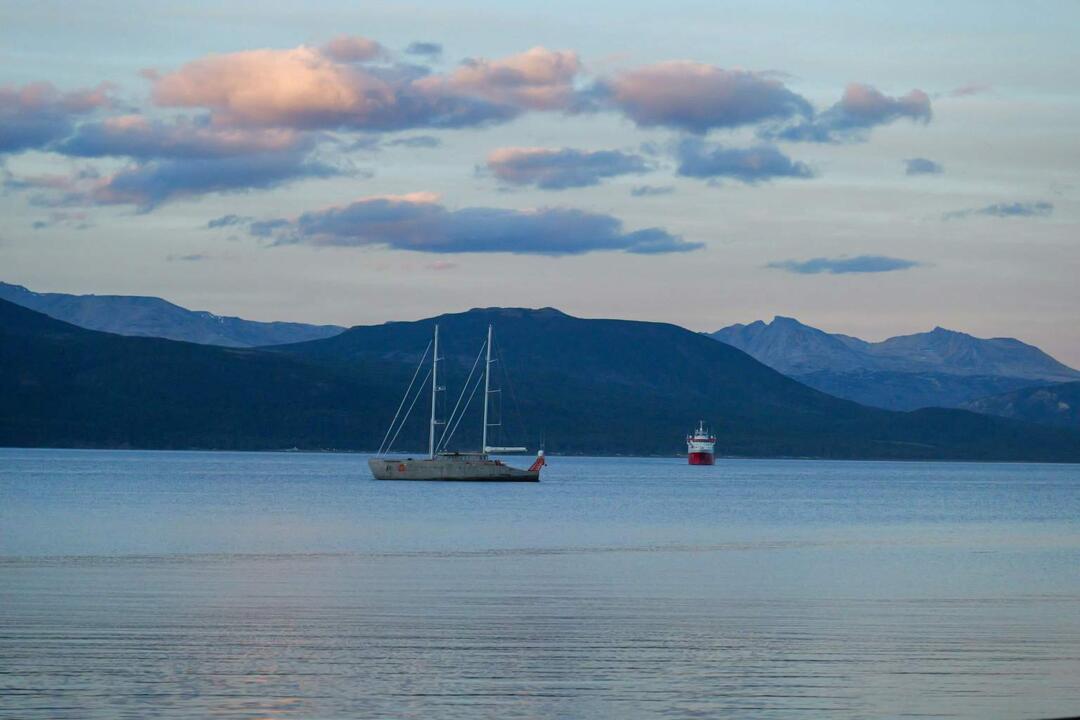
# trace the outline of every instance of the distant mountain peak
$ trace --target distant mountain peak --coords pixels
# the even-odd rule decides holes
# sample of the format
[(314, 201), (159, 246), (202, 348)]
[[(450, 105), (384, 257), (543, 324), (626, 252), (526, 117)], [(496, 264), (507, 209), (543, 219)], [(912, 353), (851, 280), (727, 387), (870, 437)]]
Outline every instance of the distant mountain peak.
[(1013, 338), (985, 339), (938, 325), (928, 332), (898, 336), (874, 343), (844, 335), (826, 333), (787, 316), (777, 315), (768, 325), (759, 320), (747, 325), (735, 324), (711, 334), (713, 338), (737, 347), (769, 366), (824, 391), (861, 402), (892, 408), (906, 409), (973, 399), (981, 389), (1010, 390), (1025, 383), (1049, 381), (1056, 382), (1080, 379), (1079, 372), (1060, 363), (1036, 347)]
[(477, 307), (469, 309), (466, 313), (475, 314), (488, 314), (499, 315), (507, 317), (542, 316), (561, 316), (568, 317), (565, 313), (555, 308), (549, 306), (540, 308), (508, 307), (490, 306), (492, 307)]
[(192, 311), (158, 297), (103, 294), (86, 294), (36, 293), (22, 286), (0, 282), (0, 298), (79, 327), (122, 335), (156, 337), (210, 345), (233, 347), (249, 347), (292, 343), (326, 337), (339, 333), (345, 329), (327, 324), (323, 326), (281, 322), (261, 322), (217, 315), (206, 311)]
[(947, 339), (968, 340), (978, 342), (986, 342), (1004, 339), (1015, 340), (1011, 338), (980, 338), (966, 332), (949, 329), (939, 326), (935, 326), (932, 330), (927, 333), (915, 333), (914, 338), (923, 335), (943, 339)]
[(8, 283), (0, 281), (0, 291), (15, 293), (23, 293), (35, 296), (39, 294), (30, 290), (27, 287), (16, 284)]
[(777, 315), (767, 324), (759, 320), (746, 325), (733, 325), (711, 334), (713, 338), (731, 345), (749, 354), (765, 364), (783, 373), (795, 375), (816, 370), (826, 357), (830, 366), (856, 370), (862, 363), (858, 356), (845, 341), (806, 325), (791, 317)]

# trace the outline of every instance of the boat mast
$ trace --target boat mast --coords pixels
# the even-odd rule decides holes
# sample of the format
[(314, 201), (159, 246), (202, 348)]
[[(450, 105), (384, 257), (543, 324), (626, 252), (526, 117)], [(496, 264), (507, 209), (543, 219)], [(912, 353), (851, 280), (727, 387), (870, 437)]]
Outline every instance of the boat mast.
[(437, 423), (436, 418), (436, 401), (438, 389), (438, 376), (437, 378), (439, 328), (436, 323), (434, 333), (434, 346), (432, 376), (432, 389), (431, 410), (429, 436), (429, 457), (434, 460), (435, 454), (435, 432)]
[(483, 421), (481, 453), (487, 454), (488, 411), (490, 370), (491, 360), (492, 336), (492, 325), (489, 323), (486, 347), (486, 357), (484, 379), (484, 385), (485, 389), (484, 396)]

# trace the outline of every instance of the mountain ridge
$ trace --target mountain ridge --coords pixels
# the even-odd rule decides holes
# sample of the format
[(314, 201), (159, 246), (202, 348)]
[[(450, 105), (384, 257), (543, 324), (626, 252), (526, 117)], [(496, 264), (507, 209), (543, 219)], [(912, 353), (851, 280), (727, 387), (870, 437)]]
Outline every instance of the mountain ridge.
[[(1036, 347), (1011, 337), (983, 338), (937, 326), (931, 331), (891, 337), (878, 342), (871, 342), (847, 335), (828, 333), (785, 316), (776, 316), (771, 323), (734, 324), (708, 334), (714, 338), (743, 349), (752, 348), (754, 356), (765, 355), (773, 361), (767, 364), (785, 373), (800, 374), (813, 371), (845, 369), (821, 355), (807, 358), (791, 351), (801, 350), (810, 337), (831, 348), (849, 350), (853, 369), (995, 375), (1043, 380), (1080, 379), (1080, 372), (1063, 364)], [(1018, 354), (1029, 362), (1020, 366)], [(785, 347), (785, 343), (794, 344), (794, 348)]]
[[(1080, 461), (1080, 433), (955, 410), (897, 413), (865, 407), (821, 393), (775, 372), (738, 350), (673, 325), (574, 318), (556, 311), (479, 310), (416, 321), (357, 327), (335, 337), (293, 345), (251, 349), (225, 348), (153, 338), (127, 337), (79, 328), (0, 300), (0, 445), (82, 447), (371, 450), (377, 448), (437, 320), (445, 337), (445, 384), (458, 389), (479, 349), (488, 322), (496, 321), (498, 366), (507, 367), (513, 382), (502, 385), (505, 405), (495, 411), (510, 431), (514, 398), (526, 423), (528, 446), (542, 434), (551, 454), (680, 454), (687, 426), (701, 417), (711, 418), (720, 438), (717, 451), (726, 455), (855, 458)], [(424, 411), (408, 423), (398, 447), (425, 447), (427, 419)], [(471, 448), (480, 427), (477, 418), (466, 419), (461, 444)]]
[(710, 334), (713, 339), (738, 347), (771, 367), (827, 393), (872, 406), (898, 410), (911, 410), (929, 406), (958, 407), (979, 397), (994, 395), (1040, 384), (1080, 379), (1080, 373), (1033, 346), (1013, 338), (984, 339), (938, 326), (929, 332), (898, 336), (874, 343), (843, 334), (830, 334), (787, 317), (778, 316), (770, 323), (734, 324)]
[(228, 347), (251, 347), (281, 344), (327, 337), (346, 329), (335, 325), (311, 325), (303, 323), (253, 321), (231, 316), (221, 316), (205, 311), (190, 310), (158, 297), (143, 296), (49, 293), (37, 293), (23, 286), (0, 282), (0, 298), (83, 328), (131, 336), (154, 337)]
[(1045, 424), (1080, 429), (1080, 380), (1066, 383), (1025, 388), (1006, 393), (982, 398), (966, 403), (963, 408), (975, 412)]

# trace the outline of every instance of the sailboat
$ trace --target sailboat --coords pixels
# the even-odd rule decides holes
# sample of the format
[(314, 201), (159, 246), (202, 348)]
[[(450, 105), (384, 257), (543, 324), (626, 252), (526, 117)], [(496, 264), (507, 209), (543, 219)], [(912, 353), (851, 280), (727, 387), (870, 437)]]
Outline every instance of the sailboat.
[[(476, 452), (448, 452), (445, 448), (461, 420), (469, 403), (463, 409), (460, 404), (470, 384), (480, 358), (479, 353), (452, 414), (446, 421), (438, 421), (436, 413), (437, 392), (446, 389), (439, 386), (439, 328), (436, 323), (433, 340), (432, 366), (429, 373), (431, 380), (431, 406), (428, 456), (420, 458), (398, 458), (385, 456), (408, 416), (408, 411), (399, 423), (398, 418), (412, 392), (412, 388), (426, 357), (427, 349), (424, 354), (387, 433), (377, 455), (367, 461), (374, 478), (378, 480), (521, 482), (538, 482), (541, 468), (546, 464), (543, 449), (539, 450), (533, 464), (527, 469), (514, 468), (490, 456), (494, 453), (526, 452), (526, 447), (494, 447), (488, 445), (489, 415), (490, 396), (494, 392), (490, 386), (492, 355), (493, 327), (489, 323), (486, 341), (480, 352), (486, 354), (483, 374), (484, 396), (481, 449)], [(444, 430), (436, 440), (438, 425), (444, 425)], [(419, 397), (419, 389), (408, 410), (410, 411)], [(421, 382), (421, 390), (427, 382)]]

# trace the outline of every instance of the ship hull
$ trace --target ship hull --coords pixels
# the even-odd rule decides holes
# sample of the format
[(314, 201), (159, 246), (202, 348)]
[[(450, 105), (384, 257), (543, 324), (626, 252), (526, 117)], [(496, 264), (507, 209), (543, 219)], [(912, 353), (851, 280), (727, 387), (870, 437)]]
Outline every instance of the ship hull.
[(712, 453), (704, 452), (690, 452), (688, 455), (690, 465), (714, 465), (714, 456)]
[(445, 456), (417, 459), (372, 458), (367, 461), (374, 478), (378, 480), (434, 481), (482, 482), (539, 482), (539, 470), (524, 470), (506, 465), (499, 461), (477, 456)]

